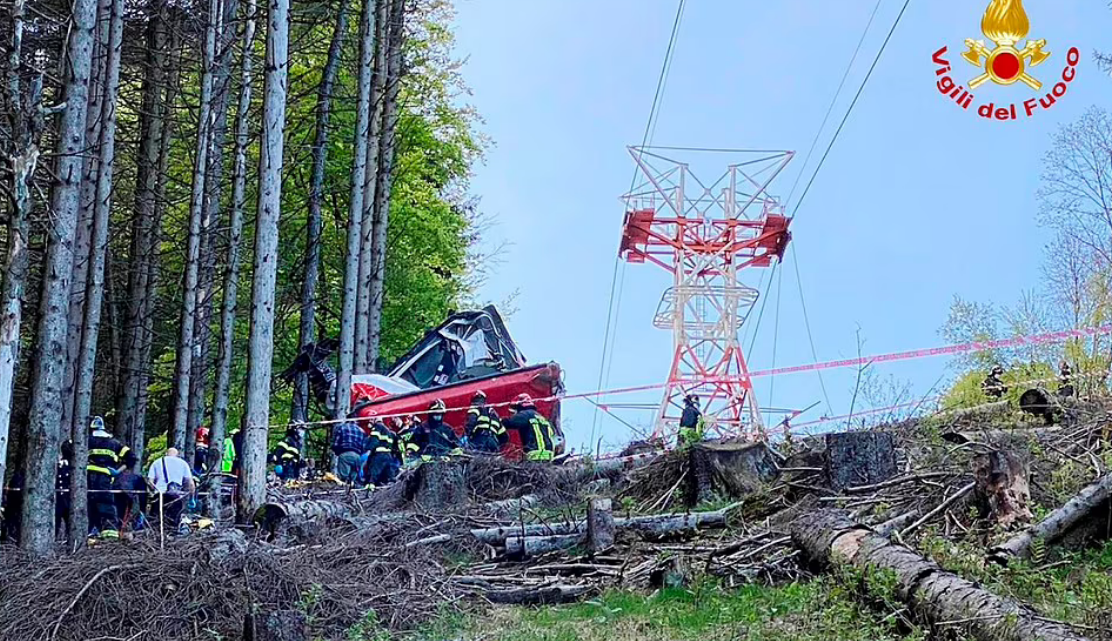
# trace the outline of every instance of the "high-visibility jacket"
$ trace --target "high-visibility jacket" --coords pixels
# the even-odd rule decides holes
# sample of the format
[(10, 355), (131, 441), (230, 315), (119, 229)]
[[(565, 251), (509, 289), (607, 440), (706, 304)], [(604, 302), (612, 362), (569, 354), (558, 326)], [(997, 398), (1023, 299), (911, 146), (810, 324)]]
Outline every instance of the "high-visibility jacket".
[(504, 445), (508, 440), (507, 432), (496, 412), (491, 408), (484, 406), (475, 406), (468, 409), (465, 427), (465, 433), (469, 439), (474, 439), (478, 435), (488, 432), (495, 438), (500, 446)]
[(705, 429), (705, 420), (700, 410), (693, 405), (688, 404), (681, 415), (680, 426), (678, 434), (681, 446), (690, 446), (703, 440)]
[(301, 457), (299, 448), (296, 443), (292, 443), (286, 438), (282, 438), (277, 444), (270, 456), (273, 463), (283, 465), (297, 464)]
[(526, 408), (518, 411), (504, 422), (505, 428), (516, 430), (520, 435), (522, 446), (527, 458), (534, 460), (544, 460), (551, 459), (554, 453), (555, 432), (550, 422), (533, 408)]
[(401, 439), (390, 430), (382, 422), (376, 422), (371, 427), (371, 431), (364, 441), (363, 450), (373, 455), (378, 454), (387, 454), (399, 460), (403, 458)]
[(224, 439), (221, 469), (223, 473), (229, 474), (233, 472), (237, 451), (234, 435), (239, 434), (237, 430)]
[(130, 449), (106, 432), (96, 431), (90, 435), (88, 443), (88, 464), (87, 469), (89, 473), (97, 473), (109, 476), (115, 476), (121, 468), (132, 463), (135, 456), (129, 456)]

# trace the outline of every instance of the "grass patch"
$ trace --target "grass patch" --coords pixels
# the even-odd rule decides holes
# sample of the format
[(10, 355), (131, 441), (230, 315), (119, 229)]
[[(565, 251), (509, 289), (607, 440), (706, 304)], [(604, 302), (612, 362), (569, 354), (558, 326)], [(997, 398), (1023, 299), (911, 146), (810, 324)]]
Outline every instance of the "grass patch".
[(730, 591), (709, 583), (692, 589), (668, 589), (648, 596), (626, 592), (609, 592), (594, 600), (574, 605), (533, 608), (497, 608), (485, 614), (439, 622), (418, 636), (429, 641), (448, 639), (498, 641), (672, 641), (676, 640), (725, 641), (885, 641), (926, 639), (920, 631), (900, 628), (896, 617), (864, 606), (848, 589), (827, 578), (775, 588), (748, 586)]

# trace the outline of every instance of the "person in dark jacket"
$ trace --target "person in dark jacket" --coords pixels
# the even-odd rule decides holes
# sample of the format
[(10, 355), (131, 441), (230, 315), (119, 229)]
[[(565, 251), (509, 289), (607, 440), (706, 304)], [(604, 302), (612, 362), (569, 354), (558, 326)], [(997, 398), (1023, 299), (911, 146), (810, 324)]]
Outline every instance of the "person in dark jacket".
[(129, 448), (116, 439), (107, 431), (103, 418), (95, 415), (90, 423), (90, 429), (87, 474), (90, 530), (104, 539), (114, 539), (119, 537), (119, 516), (113, 491), (117, 489), (116, 478), (123, 470), (134, 465), (136, 458)]
[(684, 409), (681, 416), (678, 435), (680, 447), (688, 447), (703, 440), (704, 432), (704, 419), (699, 406), (700, 398), (694, 394), (687, 394), (684, 400)]
[(508, 441), (507, 434), (495, 409), (487, 406), (487, 398), (483, 390), (478, 390), (472, 398), (471, 406), (468, 410), (465, 431), (468, 441), (469, 449), (484, 453), (498, 453)]
[(67, 516), (70, 512), (71, 500), (71, 490), (74, 450), (72, 440), (67, 439), (61, 445), (61, 451), (56, 472), (56, 478), (55, 489), (56, 493), (55, 510), (55, 532), (64, 535), (67, 531)]
[(505, 429), (517, 431), (527, 460), (536, 461), (551, 461), (555, 453), (555, 434), (550, 422), (538, 412), (529, 394), (520, 394), (511, 406), (514, 414), (503, 422)]
[(993, 368), (990, 373), (982, 383), (982, 391), (988, 397), (995, 400), (1000, 400), (1006, 393), (1008, 389), (1001, 379), (1004, 373), (1004, 368), (998, 365)]
[(285, 481), (298, 479), (301, 468), (301, 456), (300, 439), (298, 426), (292, 425), (287, 428), (286, 433), (269, 455), (270, 461), (275, 467), (275, 471), (278, 477)]
[(400, 438), (381, 421), (373, 419), (369, 432), (364, 441), (363, 448), (366, 459), (363, 465), (363, 480), (373, 487), (386, 485), (394, 481), (401, 467), (403, 455)]
[(430, 404), (428, 417), (413, 433), (411, 441), (416, 446), (419, 456), (424, 460), (462, 453), (459, 440), (453, 428), (443, 421), (446, 406), (443, 400), (437, 399)]
[(1060, 365), (1058, 393), (1060, 397), (1072, 397), (1076, 395), (1076, 390), (1073, 383), (1073, 372), (1068, 362), (1063, 360)]

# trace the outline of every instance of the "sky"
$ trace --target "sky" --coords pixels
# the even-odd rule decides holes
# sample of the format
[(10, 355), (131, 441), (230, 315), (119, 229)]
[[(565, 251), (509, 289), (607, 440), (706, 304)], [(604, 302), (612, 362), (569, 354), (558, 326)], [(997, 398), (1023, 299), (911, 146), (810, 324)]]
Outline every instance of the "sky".
[[(748, 362), (756, 369), (857, 356), (900, 351), (944, 344), (939, 332), (954, 296), (1008, 306), (1037, 284), (1050, 231), (1038, 225), (1036, 196), (1043, 158), (1058, 127), (1076, 120), (1095, 104), (1112, 107), (1112, 79), (1096, 67), (1093, 51), (1112, 51), (1112, 10), (1097, 0), (1026, 0), (1033, 38), (1046, 38), (1050, 59), (1029, 71), (1045, 83), (1042, 91), (988, 83), (975, 91), (975, 105), (1016, 103), (1045, 94), (1061, 76), (1070, 46), (1083, 52), (1075, 78), (1053, 108), (1009, 122), (985, 120), (939, 93), (932, 54), (946, 45), (955, 81), (964, 84), (980, 72), (960, 58), (965, 38), (983, 39), (979, 24), (988, 0), (912, 0), (806, 198), (792, 221), (792, 250), (763, 295), (769, 299)], [(635, 172), (626, 146), (640, 144), (678, 6), (676, 0), (457, 0), (457, 48), (474, 105), (485, 120), (481, 129), (494, 143), (471, 183), (483, 212), (495, 220), (484, 241), (490, 246), (509, 243), (478, 297), (495, 302), (512, 299), (511, 333), (531, 362), (560, 362), (569, 393), (592, 391), (598, 388), (612, 280), (624, 209), (620, 199)], [(685, 8), (651, 143), (655, 145), (795, 150), (796, 157), (769, 191), (785, 199), (798, 175), (797, 201), (903, 5), (903, 0), (882, 0), (825, 131), (818, 131), (877, 0), (744, 2), (735, 0), (689, 0)], [(671, 358), (671, 332), (652, 327), (652, 316), (672, 275), (648, 264), (626, 264), (618, 269), (620, 302), (615, 308), (611, 359), (604, 372), (602, 390), (665, 381)], [(822, 402), (798, 421), (849, 412), (857, 373), (851, 369), (824, 373), (829, 406), (814, 372), (758, 381), (757, 398), (763, 406), (801, 409)], [(620, 446), (636, 435), (583, 400), (564, 401), (563, 426), (572, 447), (603, 438), (603, 449)], [(928, 396), (953, 375), (945, 358), (873, 366), (876, 374), (910, 384), (915, 395)], [(629, 423), (648, 427), (654, 417), (645, 411), (622, 414)], [(659, 391), (610, 400), (659, 402)], [(743, 280), (756, 288), (767, 270), (750, 270)], [(813, 355), (803, 315), (804, 300), (815, 349)], [(803, 160), (818, 135), (818, 148), (807, 166)]]

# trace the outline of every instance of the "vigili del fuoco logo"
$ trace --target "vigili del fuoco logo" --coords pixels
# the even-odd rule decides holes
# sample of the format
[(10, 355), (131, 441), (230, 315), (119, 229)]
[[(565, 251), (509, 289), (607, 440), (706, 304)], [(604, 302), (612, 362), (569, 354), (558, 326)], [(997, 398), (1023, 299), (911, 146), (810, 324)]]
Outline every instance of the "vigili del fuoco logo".
[[(973, 70), (959, 64), (959, 69), (953, 69), (947, 57), (948, 47), (944, 46), (933, 54), (932, 59), (936, 66), (937, 84), (938, 91), (964, 110), (974, 111), (983, 118), (1007, 121), (1034, 116), (1037, 112), (1050, 109), (1067, 93), (1070, 83), (1075, 79), (1077, 66), (1080, 61), (1080, 51), (1074, 46), (1066, 53), (1066, 62), (1058, 77), (1046, 80), (1048, 90), (1041, 79), (1045, 70), (1041, 66), (1053, 57), (1046, 39), (1027, 39), (1023, 47), (1019, 49), (1019, 43), (1027, 37), (1030, 30), (1030, 22), (1021, 0), (991, 0), (981, 22), (981, 31), (994, 46), (988, 46), (984, 40), (966, 39), (965, 46), (969, 49), (961, 54), (962, 60), (977, 68)], [(979, 101), (973, 93), (990, 81), (1013, 90), (1022, 90), (1024, 85), (1037, 95), (1022, 100), (1002, 103)], [(964, 71), (970, 71), (968, 89), (959, 82), (955, 82), (954, 77), (964, 75)]]

